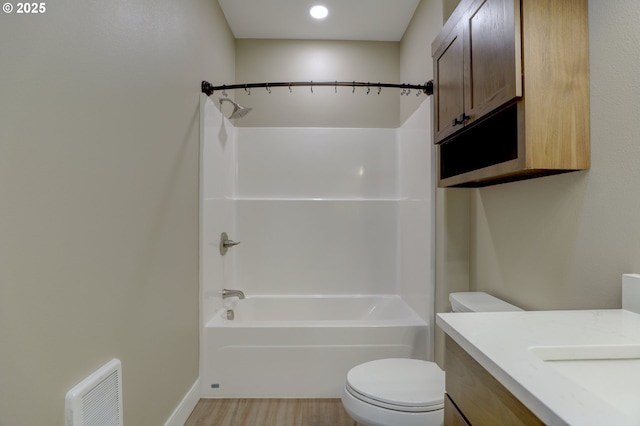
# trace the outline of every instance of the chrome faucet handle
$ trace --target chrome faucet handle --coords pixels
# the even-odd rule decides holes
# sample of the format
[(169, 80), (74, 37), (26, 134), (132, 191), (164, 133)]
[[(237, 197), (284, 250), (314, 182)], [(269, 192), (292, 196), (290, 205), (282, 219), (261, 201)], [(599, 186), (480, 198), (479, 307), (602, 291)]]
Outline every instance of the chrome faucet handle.
[(220, 237), (220, 241), (219, 246), (220, 253), (223, 257), (227, 252), (228, 248), (232, 247), (236, 245), (240, 244), (240, 242), (236, 242), (232, 240), (229, 239), (227, 233), (223, 232)]
[(240, 244), (240, 242), (236, 242), (232, 240), (228, 240), (223, 242), (223, 246), (228, 248), (236, 245)]

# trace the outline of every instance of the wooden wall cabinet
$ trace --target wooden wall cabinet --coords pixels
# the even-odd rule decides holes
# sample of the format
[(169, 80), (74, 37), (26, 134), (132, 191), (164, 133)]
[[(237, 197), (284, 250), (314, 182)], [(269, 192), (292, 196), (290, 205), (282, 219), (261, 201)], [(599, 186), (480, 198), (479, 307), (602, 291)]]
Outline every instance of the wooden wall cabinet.
[(447, 335), (446, 342), (445, 369), (446, 373), (446, 389), (444, 421), (445, 426), (518, 425), (541, 426), (545, 424), (537, 417), (451, 338)]
[(435, 114), (436, 143), (440, 142), (461, 128), (470, 125), (493, 110), (522, 95), (522, 88), (520, 50), (520, 9), (519, 1), (509, 0), (475, 0), (468, 7), (463, 16), (450, 31), (443, 35), (443, 40), (436, 49), (433, 56), (434, 64), (435, 99), (437, 99)]
[(588, 37), (587, 0), (462, 0), (432, 44), (434, 71), (434, 139), (437, 146), (439, 186), (481, 186), (589, 168), (590, 164)]
[(457, 24), (444, 38), (442, 42), (433, 55), (434, 67), (434, 97), (435, 101), (434, 118), (435, 142), (440, 142), (464, 126), (465, 120), (460, 121), (461, 115), (463, 115), (465, 106), (464, 101), (464, 61), (463, 50), (464, 37), (462, 24)]

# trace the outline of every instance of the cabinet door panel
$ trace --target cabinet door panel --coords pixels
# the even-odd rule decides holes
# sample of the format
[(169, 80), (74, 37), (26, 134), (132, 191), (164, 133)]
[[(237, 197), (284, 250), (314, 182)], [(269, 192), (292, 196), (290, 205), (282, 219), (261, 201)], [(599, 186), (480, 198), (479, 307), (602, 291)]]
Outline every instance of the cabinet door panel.
[(465, 76), (466, 87), (465, 96), (465, 112), (470, 118), (470, 122), (481, 117), (515, 98), (522, 96), (522, 73), (520, 15), (520, 0), (479, 0), (474, 2), (469, 13), (465, 19), (465, 42)]
[(444, 426), (471, 426), (466, 420), (462, 414), (458, 410), (448, 395), (445, 396), (444, 417)]
[(521, 402), (506, 388), (450, 337), (446, 336), (445, 344), (446, 356), (445, 362), (446, 378), (446, 392), (467, 421), (473, 425), (541, 426), (545, 425)]
[(435, 110), (435, 142), (437, 143), (463, 126), (453, 124), (453, 121), (464, 112), (463, 51), (462, 26), (457, 26), (442, 44), (434, 56), (434, 92), (436, 109)]

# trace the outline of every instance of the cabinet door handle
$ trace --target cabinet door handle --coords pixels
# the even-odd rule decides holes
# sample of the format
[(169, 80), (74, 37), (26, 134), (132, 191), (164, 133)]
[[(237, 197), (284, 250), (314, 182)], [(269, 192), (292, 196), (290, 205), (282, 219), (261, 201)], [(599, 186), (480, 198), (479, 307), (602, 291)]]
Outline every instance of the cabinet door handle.
[(452, 126), (454, 127), (458, 125), (464, 124), (466, 120), (472, 118), (464, 113), (462, 113), (458, 118), (454, 118), (452, 121)]

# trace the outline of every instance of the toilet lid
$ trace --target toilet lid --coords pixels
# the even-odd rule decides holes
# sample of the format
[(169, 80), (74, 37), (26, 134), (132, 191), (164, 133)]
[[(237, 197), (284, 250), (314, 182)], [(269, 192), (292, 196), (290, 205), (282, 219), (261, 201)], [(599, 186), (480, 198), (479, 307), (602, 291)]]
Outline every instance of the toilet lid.
[(441, 408), (444, 402), (445, 380), (445, 374), (435, 363), (412, 359), (394, 359), (377, 360), (358, 365), (350, 370), (347, 375), (347, 386), (356, 393), (364, 396), (373, 403), (380, 402), (376, 405), (403, 407), (412, 411), (419, 409), (426, 411)]

